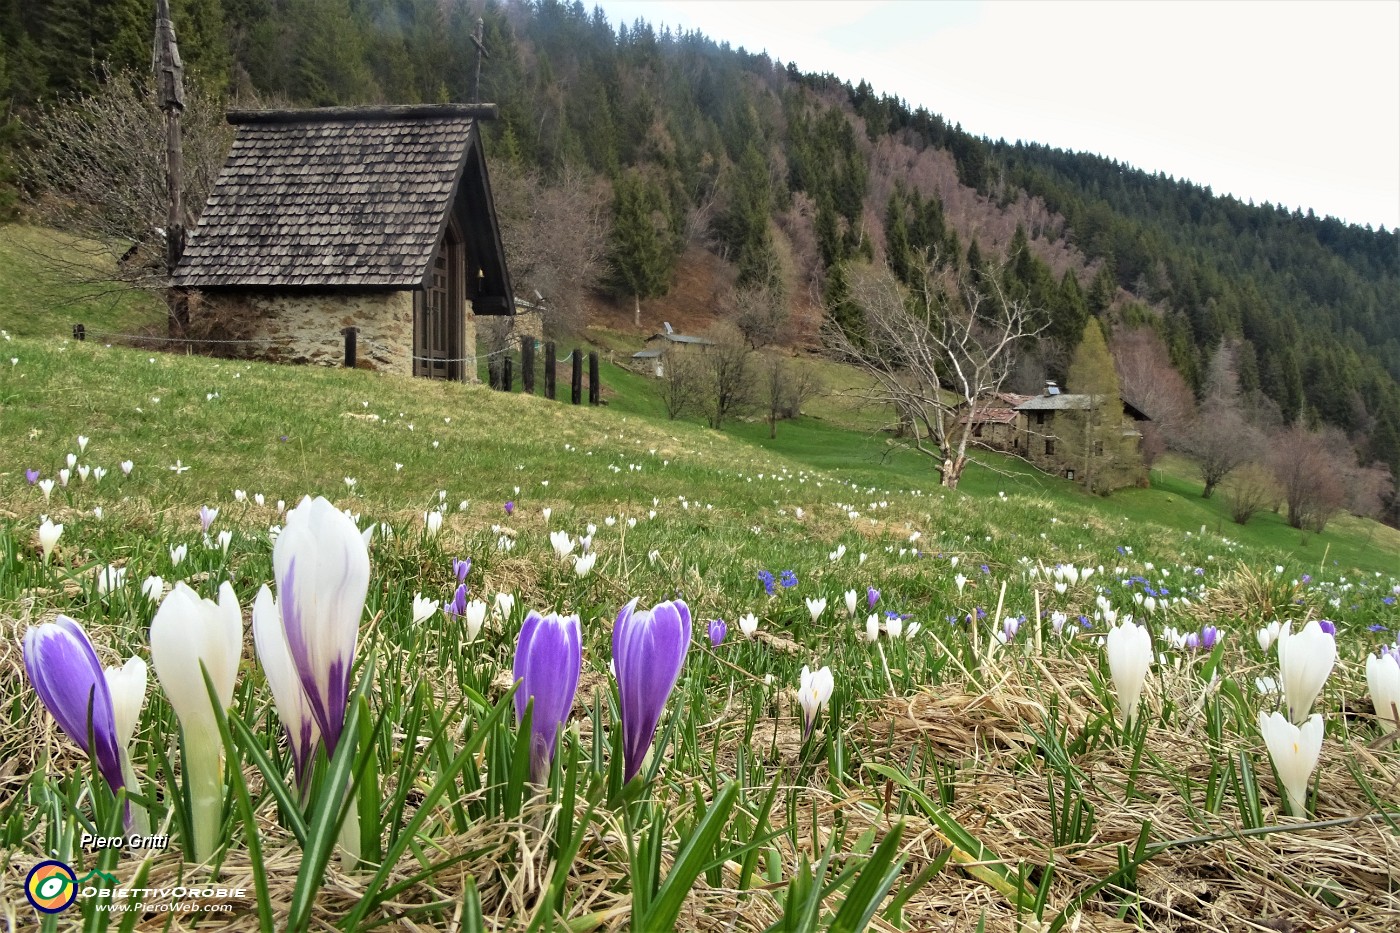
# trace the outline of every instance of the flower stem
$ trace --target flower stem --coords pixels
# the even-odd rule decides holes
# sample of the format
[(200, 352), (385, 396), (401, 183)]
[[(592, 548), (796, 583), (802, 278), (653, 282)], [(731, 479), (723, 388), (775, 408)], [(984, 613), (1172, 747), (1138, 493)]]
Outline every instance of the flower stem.
[(206, 735), (192, 736), (186, 733), (184, 767), (190, 795), (190, 808), (192, 817), (190, 846), (195, 862), (205, 862), (213, 852), (221, 823), (224, 794), (221, 751), (217, 742), (217, 732), (213, 742)]
[[(127, 802), (129, 820), (127, 828), (131, 831), (143, 835), (149, 834), (149, 816), (144, 806), (131, 802), (129, 798)], [(120, 756), (121, 768), (123, 775), (123, 782), (129, 796), (141, 793), (141, 787), (126, 749), (120, 749)]]

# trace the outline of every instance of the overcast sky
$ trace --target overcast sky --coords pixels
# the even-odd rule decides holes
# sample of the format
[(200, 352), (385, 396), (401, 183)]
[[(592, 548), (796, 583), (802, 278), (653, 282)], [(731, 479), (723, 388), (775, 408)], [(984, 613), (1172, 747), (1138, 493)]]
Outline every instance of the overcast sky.
[(711, 38), (796, 63), (803, 72), (829, 72), (925, 107), (977, 135), (1027, 141), (1098, 154), (1212, 187), (1215, 193), (1312, 210), (1362, 225), (1400, 227), (1400, 0), (1231, 2), (1196, 0), (1085, 2), (998, 0), (597, 0), (614, 26), (643, 18), (658, 26), (700, 30)]

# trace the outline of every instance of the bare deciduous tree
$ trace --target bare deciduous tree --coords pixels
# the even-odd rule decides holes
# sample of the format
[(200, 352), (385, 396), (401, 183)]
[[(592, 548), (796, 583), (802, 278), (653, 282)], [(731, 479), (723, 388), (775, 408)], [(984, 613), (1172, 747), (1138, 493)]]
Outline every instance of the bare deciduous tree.
[(551, 179), (504, 159), (492, 167), (492, 184), (506, 257), (517, 295), (533, 301), (539, 296), (545, 336), (558, 339), (580, 334), (587, 325), (584, 298), (597, 284), (603, 270), (608, 221), (606, 192), (598, 180), (586, 177), (581, 171), (567, 166)]
[(1195, 415), (1195, 400), (1185, 380), (1171, 363), (1168, 349), (1158, 334), (1149, 326), (1116, 330), (1109, 342), (1124, 399), (1148, 415), (1152, 420), (1143, 425), (1143, 460), (1148, 466), (1163, 453), (1167, 445), (1175, 442)]
[[(56, 259), (62, 278), (95, 286), (125, 285), (159, 290), (167, 285), (164, 228), (167, 221), (166, 154), (166, 125), (150, 74), (125, 72), (110, 76), (93, 94), (55, 103), (39, 112), (27, 127), (35, 143), (19, 155), (25, 191), (40, 222), (77, 234), (86, 242), (69, 244), (80, 253)], [(222, 166), (233, 137), (233, 129), (224, 121), (223, 102), (189, 81), (185, 99), (182, 192), (187, 228), (192, 226)], [(115, 270), (114, 276), (95, 273), (95, 269)]]
[(778, 421), (797, 417), (801, 412), (802, 405), (824, 392), (821, 381), (810, 366), (805, 366), (777, 354), (771, 354), (763, 360), (760, 376), (762, 401), (766, 410), (766, 416), (770, 429), (770, 438), (776, 438), (776, 425)]
[(786, 297), (780, 288), (766, 288), (757, 287), (736, 289), (733, 300), (735, 309), (733, 323), (752, 349), (760, 349), (779, 342), (789, 318), (789, 313)]
[(700, 398), (710, 427), (718, 429), (726, 419), (734, 417), (748, 408), (753, 403), (754, 383), (751, 362), (752, 351), (736, 328), (729, 324), (721, 323), (711, 328), (708, 335), (714, 342), (699, 353), (699, 375)]
[(1179, 442), (1181, 449), (1196, 459), (1198, 471), (1204, 485), (1202, 498), (1210, 498), (1218, 484), (1237, 467), (1262, 457), (1265, 446), (1263, 434), (1247, 420), (1243, 411), (1232, 349), (1223, 343), (1212, 358), (1207, 375), (1206, 396), (1195, 419), (1184, 429)]
[(1220, 485), (1224, 500), (1234, 521), (1239, 524), (1246, 524), (1253, 515), (1269, 507), (1281, 497), (1277, 480), (1269, 469), (1259, 463), (1247, 463), (1235, 470)]
[(1288, 509), (1288, 523), (1295, 528), (1321, 532), (1334, 515), (1344, 507), (1347, 499), (1344, 472), (1350, 464), (1350, 448), (1343, 437), (1329, 438), (1320, 433), (1310, 431), (1300, 423), (1296, 424), (1274, 438), (1270, 453), (1270, 466), (1282, 490)]
[(697, 406), (699, 399), (699, 380), (701, 376), (699, 351), (685, 347), (672, 346), (665, 351), (662, 357), (662, 376), (659, 381), (659, 391), (669, 419), (673, 420)]
[(850, 332), (831, 322), (824, 330), (831, 348), (873, 379), (867, 398), (895, 407), (904, 429), (900, 442), (934, 460), (942, 485), (955, 489), (968, 461), (967, 453), (977, 416), (993, 393), (1001, 391), (1010, 371), (1019, 342), (1039, 332), (1029, 305), (1010, 298), (1000, 289), (997, 275), (984, 275), (975, 283), (954, 265), (941, 265), (933, 254), (915, 259), (912, 289), (904, 287), (888, 268), (858, 267), (850, 272), (850, 301), (860, 312)]

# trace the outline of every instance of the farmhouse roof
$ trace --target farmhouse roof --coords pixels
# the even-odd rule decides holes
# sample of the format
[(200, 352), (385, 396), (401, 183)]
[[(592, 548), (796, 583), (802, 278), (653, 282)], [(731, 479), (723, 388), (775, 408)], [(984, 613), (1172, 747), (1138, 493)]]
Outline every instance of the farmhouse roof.
[(643, 349), (632, 354), (632, 359), (656, 359), (663, 356), (664, 351), (657, 349)]
[(228, 121), (237, 127), (235, 141), (175, 272), (174, 285), (197, 288), (292, 288), (388, 290), (415, 288), (422, 285), (453, 209), (466, 212), (464, 228), (472, 274), (480, 279), (479, 295), (490, 299), (495, 313), (509, 313), (511, 292), (477, 125), (479, 119), (494, 116), (495, 105), (452, 105), (229, 112)]
[[(1014, 411), (1053, 411), (1086, 410), (1090, 408), (1095, 397), (1085, 394), (1065, 394), (1036, 396), (1015, 406)], [(1151, 420), (1147, 415), (1127, 401), (1120, 399), (1125, 414), (1139, 421)]]
[(676, 333), (657, 333), (646, 339), (646, 343), (658, 340), (664, 340), (672, 343), (698, 345), (713, 345), (714, 341), (708, 337), (687, 335)]

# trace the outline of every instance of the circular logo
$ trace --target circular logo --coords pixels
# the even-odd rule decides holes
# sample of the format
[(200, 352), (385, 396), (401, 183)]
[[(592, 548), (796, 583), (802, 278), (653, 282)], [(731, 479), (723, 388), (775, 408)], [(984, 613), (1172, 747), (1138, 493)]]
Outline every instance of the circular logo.
[(58, 913), (69, 907), (77, 897), (78, 887), (76, 875), (66, 863), (54, 859), (36, 864), (27, 875), (25, 890), (29, 902), (38, 910), (45, 913)]

